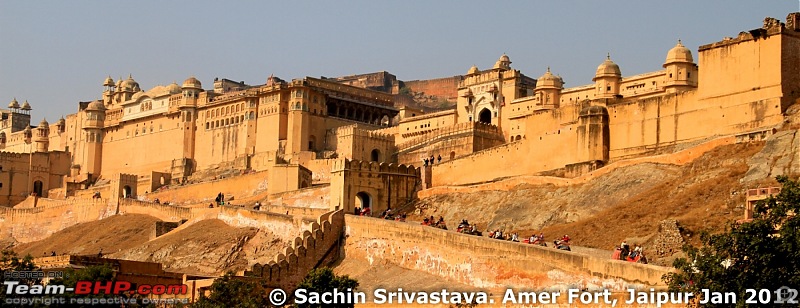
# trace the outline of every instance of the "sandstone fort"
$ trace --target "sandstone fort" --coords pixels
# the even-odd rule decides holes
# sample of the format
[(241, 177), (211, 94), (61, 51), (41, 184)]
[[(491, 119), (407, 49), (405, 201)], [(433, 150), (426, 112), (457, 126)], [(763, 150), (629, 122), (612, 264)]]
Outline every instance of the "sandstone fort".
[[(51, 122), (32, 118), (37, 103), (11, 97), (7, 109), (2, 111), (0, 138), (0, 224), (2, 235), (18, 245), (39, 242), (69, 227), (126, 215), (152, 215), (141, 243), (157, 241), (215, 219), (234, 230), (224, 244), (234, 252), (207, 252), (231, 257), (240, 261), (193, 268), (191, 275), (147, 249), (112, 251), (118, 270), (159, 275), (203, 288), (226, 268), (240, 271), (240, 275), (264, 277), (275, 287), (294, 286), (309, 269), (348, 258), (383, 260), (395, 266), (453, 280), (467, 287), (529, 286), (544, 281), (588, 281), (593, 276), (612, 289), (626, 282), (656, 287), (669, 268), (605, 260), (586, 253), (568, 253), (471, 237), (414, 225), (351, 215), (357, 209), (369, 208), (373, 217), (388, 209), (412, 208), (420, 215), (442, 215), (453, 221), (472, 211), (442, 209), (436, 214), (425, 212), (426, 201), (462, 193), (510, 190), (518, 185), (547, 185), (553, 189), (592, 182), (627, 166), (642, 163), (671, 165), (658, 170), (670, 173), (724, 147), (741, 146), (733, 152), (751, 153), (746, 143), (762, 147), (794, 125), (794, 110), (800, 101), (800, 13), (790, 13), (784, 22), (768, 17), (760, 27), (691, 50), (676, 39), (674, 47), (664, 51), (664, 63), (652, 63), (653, 72), (630, 76), (616, 62), (613, 54), (600, 54), (592, 83), (567, 88), (556, 67), (539, 73), (514, 70), (511, 55), (502, 54), (494, 63), (464, 68), (466, 74), (430, 80), (403, 81), (386, 72), (339, 77), (309, 77), (287, 81), (271, 75), (261, 84), (252, 85), (229, 79), (199, 80), (193, 77), (144, 90), (132, 76), (97, 80), (97, 97), (76, 98), (76, 112)], [(55, 268), (93, 260), (73, 255), (41, 258), (40, 263)], [(796, 170), (792, 160), (781, 172), (767, 172), (757, 180)], [(136, 262), (162, 262), (169, 269), (147, 267)], [(526, 231), (546, 227), (547, 218), (527, 226)], [(469, 247), (483, 252), (476, 256), (456, 253)], [(221, 192), (226, 205), (208, 207)], [(358, 266), (344, 261), (341, 270), (358, 272)], [(556, 269), (567, 278), (540, 277)], [(50, 249), (27, 248), (37, 258)], [(544, 260), (537, 266), (521, 266), (525, 260)], [(596, 214), (589, 209), (575, 209), (573, 215)], [(499, 278), (498, 269), (515, 274)]]

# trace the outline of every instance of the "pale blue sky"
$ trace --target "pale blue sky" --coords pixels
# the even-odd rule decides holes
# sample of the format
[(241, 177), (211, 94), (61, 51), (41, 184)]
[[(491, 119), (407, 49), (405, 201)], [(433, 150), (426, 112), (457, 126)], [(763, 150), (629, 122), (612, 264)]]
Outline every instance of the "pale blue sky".
[(159, 84), (180, 83), (190, 75), (196, 76), (208, 90), (215, 76), (260, 85), (271, 74), (286, 80), (308, 76), (341, 76), (386, 70), (402, 80), (426, 79), (463, 74), (474, 64), (483, 69), (490, 68), (504, 51), (511, 57), (513, 67), (536, 79), (549, 67), (563, 77), (568, 87), (590, 83), (596, 68), (609, 52), (625, 76), (661, 69), (666, 53), (679, 39), (696, 54), (697, 47), (761, 26), (764, 17), (770, 16), (784, 21), (788, 13), (798, 11), (798, 0), (734, 1), (730, 0), (620, 1), (288, 1), (275, 2), (255, 1), (0, 1), (0, 107), (4, 108), (13, 97), (32, 103), (34, 124), (45, 117), (51, 121), (77, 110), (77, 102), (100, 98), (103, 80), (110, 74), (114, 79), (131, 74), (145, 90)]

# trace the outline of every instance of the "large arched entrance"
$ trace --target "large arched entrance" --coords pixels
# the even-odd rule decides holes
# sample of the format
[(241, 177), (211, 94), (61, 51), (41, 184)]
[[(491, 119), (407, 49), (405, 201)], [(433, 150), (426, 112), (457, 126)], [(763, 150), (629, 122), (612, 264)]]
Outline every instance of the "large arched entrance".
[(42, 181), (38, 180), (33, 183), (33, 193), (35, 193), (35, 195), (41, 197), (43, 192), (43, 185)]
[(130, 186), (126, 185), (123, 188), (123, 198), (131, 198), (132, 196), (132, 190)]
[(485, 108), (479, 112), (479, 121), (483, 123), (490, 124), (492, 123), (491, 116), (491, 111)]
[(355, 199), (355, 207), (363, 209), (370, 208), (371, 208), (372, 199), (370, 195), (365, 192), (360, 192), (356, 194)]
[(377, 149), (373, 149), (371, 153), (371, 161), (374, 162), (379, 162), (380, 160), (380, 151)]

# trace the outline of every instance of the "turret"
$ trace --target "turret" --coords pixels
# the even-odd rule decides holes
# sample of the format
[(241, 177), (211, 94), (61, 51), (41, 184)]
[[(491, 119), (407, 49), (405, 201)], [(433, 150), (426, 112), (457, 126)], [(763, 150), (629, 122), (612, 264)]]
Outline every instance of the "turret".
[(27, 100), (22, 104), (23, 105), (19, 108), (26, 114), (30, 114), (30, 112), (32, 109), (31, 105), (29, 104)]
[(561, 77), (553, 75), (548, 66), (546, 73), (538, 78), (534, 92), (538, 99), (538, 105), (541, 105), (546, 108), (558, 108), (559, 106), (561, 92), (564, 83)]
[(8, 108), (12, 110), (12, 112), (14, 112), (21, 107), (15, 97), (10, 103), (9, 102)]
[(666, 71), (665, 74), (664, 87), (667, 92), (673, 92), (681, 90), (685, 90), (697, 87), (697, 72), (698, 68), (694, 61), (690, 50), (683, 45), (679, 39), (677, 45), (668, 51), (665, 63), (663, 65)]
[(85, 114), (82, 128), (84, 135), (84, 139), (86, 143), (83, 148), (84, 154), (78, 157), (82, 158), (80, 162), (82, 173), (95, 174), (100, 174), (102, 161), (103, 122), (105, 118), (105, 113), (106, 109), (102, 101), (97, 100), (90, 103), (84, 110)]
[(201, 91), (202, 93), (202, 85), (199, 80), (192, 76), (184, 81), (181, 87), (185, 104), (189, 106), (197, 106), (197, 100), (199, 97)]
[(25, 143), (30, 143), (32, 140), (32, 127), (31, 129), (30, 125), (27, 125), (25, 129), (23, 131), (23, 135)]
[(503, 54), (497, 61), (492, 69), (497, 70), (502, 70), (500, 71), (510, 70), (510, 64), (512, 63), (509, 58), (506, 54)]
[(49, 123), (44, 118), (39, 124), (39, 125), (36, 129), (36, 135), (33, 140), (36, 144), (36, 152), (47, 152), (49, 147)]
[(621, 74), (619, 66), (610, 59), (610, 55), (608, 55), (606, 60), (598, 66), (595, 77), (591, 80), (595, 81), (596, 97), (599, 98), (613, 98), (620, 94)]
[(115, 93), (116, 86), (113, 79), (109, 76), (105, 79), (105, 80), (103, 84), (104, 88), (103, 95), (103, 99), (105, 104), (111, 104), (112, 102), (114, 91)]

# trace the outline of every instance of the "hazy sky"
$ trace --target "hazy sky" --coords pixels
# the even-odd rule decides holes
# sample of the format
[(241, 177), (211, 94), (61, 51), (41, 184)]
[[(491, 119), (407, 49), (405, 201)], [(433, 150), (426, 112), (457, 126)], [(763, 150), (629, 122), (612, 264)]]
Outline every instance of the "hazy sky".
[(77, 111), (77, 102), (100, 99), (104, 77), (133, 76), (144, 90), (194, 75), (209, 89), (215, 76), (260, 85), (271, 74), (286, 80), (308, 76), (341, 76), (386, 70), (402, 80), (426, 79), (465, 74), (474, 63), (481, 69), (490, 68), (501, 54), (508, 53), (514, 68), (536, 79), (550, 66), (553, 73), (562, 75), (568, 87), (589, 84), (596, 68), (609, 52), (625, 76), (659, 70), (668, 51), (679, 39), (696, 54), (697, 47), (761, 26), (764, 17), (771, 16), (784, 21), (788, 13), (798, 11), (798, 0), (735, 1), (731, 0), (629, 1), (366, 1), (145, 1), (0, 1), (0, 108), (5, 108), (14, 96), (21, 102), (28, 100), (33, 107), (33, 122), (38, 123), (44, 116), (52, 122), (59, 117)]

